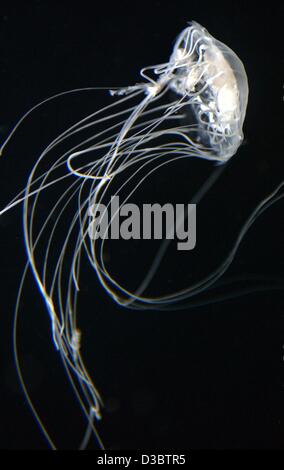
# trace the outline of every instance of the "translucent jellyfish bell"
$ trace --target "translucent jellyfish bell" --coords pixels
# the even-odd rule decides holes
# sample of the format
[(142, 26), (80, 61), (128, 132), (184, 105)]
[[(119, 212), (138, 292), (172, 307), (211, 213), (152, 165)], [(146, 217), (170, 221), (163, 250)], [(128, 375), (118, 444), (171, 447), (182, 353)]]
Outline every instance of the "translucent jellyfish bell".
[(200, 127), (200, 134), (199, 139), (208, 149), (208, 155), (221, 161), (226, 161), (235, 154), (243, 139), (243, 133), (242, 128), (245, 117), (248, 98), (248, 83), (246, 73), (243, 64), (236, 54), (227, 46), (210, 35), (207, 30), (194, 21), (188, 28), (184, 29), (177, 39), (169, 63), (175, 65), (175, 76), (172, 80), (171, 87), (180, 95), (188, 94)]

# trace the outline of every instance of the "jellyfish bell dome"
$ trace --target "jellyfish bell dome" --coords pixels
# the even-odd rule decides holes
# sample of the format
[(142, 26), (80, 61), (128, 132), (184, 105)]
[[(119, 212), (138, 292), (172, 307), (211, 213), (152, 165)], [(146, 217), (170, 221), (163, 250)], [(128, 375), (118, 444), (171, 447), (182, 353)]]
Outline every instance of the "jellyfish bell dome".
[(228, 46), (217, 40), (203, 27), (195, 22), (191, 22), (189, 26), (183, 30), (177, 39), (169, 62), (175, 69), (171, 87), (176, 93), (188, 96), (189, 103), (194, 111), (199, 127), (199, 140), (211, 154), (211, 158), (222, 162), (226, 161), (235, 154), (243, 139), (243, 133), (242, 129), (248, 100), (248, 81), (243, 63), (235, 53)]

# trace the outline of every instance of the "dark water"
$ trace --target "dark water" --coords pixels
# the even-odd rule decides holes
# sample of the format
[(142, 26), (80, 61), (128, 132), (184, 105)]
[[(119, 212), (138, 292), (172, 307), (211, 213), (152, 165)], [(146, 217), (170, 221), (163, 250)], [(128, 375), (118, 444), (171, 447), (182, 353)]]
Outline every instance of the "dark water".
[[(238, 283), (220, 288), (220, 297), (258, 286), (258, 292), (217, 303), (209, 302), (203, 307), (168, 312), (125, 310), (116, 306), (98, 284), (95, 274), (87, 266), (83, 272), (83, 284), (79, 307), (80, 327), (83, 333), (83, 353), (89, 370), (105, 401), (103, 419), (98, 428), (107, 448), (125, 449), (234, 448), (283, 448), (283, 347), (284, 341), (283, 290), (265, 289), (283, 280), (283, 202), (279, 202), (263, 215), (250, 230), (239, 251), (226, 279), (238, 279)], [(13, 3), (1, 12), (1, 99), (0, 128), (2, 139), (21, 114), (42, 99), (59, 91), (88, 86), (123, 86), (140, 81), (138, 71), (145, 65), (166, 61), (175, 37), (191, 19), (195, 19), (236, 52), (244, 62), (250, 85), (249, 103), (245, 125), (245, 141), (197, 211), (197, 247), (194, 253), (182, 255), (172, 246), (151, 287), (153, 295), (186, 286), (210, 272), (229, 250), (239, 229), (255, 206), (283, 180), (283, 63), (280, 52), (279, 26), (282, 10), (269, 4), (253, 9), (244, 2), (226, 2), (226, 6), (212, 2), (151, 2), (151, 7), (137, 3), (87, 7), (63, 2), (52, 7), (49, 2), (33, 1), (27, 3)], [(59, 448), (76, 448), (84, 432), (85, 424), (71, 392), (62, 365), (52, 345), (48, 319), (33, 282), (29, 277), (20, 313), (19, 334), (20, 355), (24, 376), (35, 405)], [(12, 326), (14, 302), (25, 260), (21, 231), (20, 209), (16, 209), (1, 219), (1, 295), (0, 448), (46, 448), (46, 444), (32, 416), (17, 380), (13, 359)], [(28, 172), (38, 154), (60, 130), (97, 107), (97, 95), (64, 98), (39, 110), (20, 128), (1, 160), (1, 208), (5, 205), (25, 183)], [(183, 161), (163, 170), (144, 185), (137, 202), (189, 202), (193, 194), (215, 167), (206, 162)], [(124, 242), (110, 246), (108, 263), (114, 273), (129, 286), (143, 280), (143, 266), (150, 261), (155, 245)]]

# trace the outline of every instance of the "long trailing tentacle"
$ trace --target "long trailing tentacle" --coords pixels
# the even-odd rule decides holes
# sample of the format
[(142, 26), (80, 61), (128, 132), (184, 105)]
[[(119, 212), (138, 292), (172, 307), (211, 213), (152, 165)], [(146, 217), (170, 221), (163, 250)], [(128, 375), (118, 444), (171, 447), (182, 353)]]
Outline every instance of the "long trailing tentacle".
[[(176, 159), (179, 152), (182, 157), (188, 156), (189, 132), (195, 127), (191, 125), (172, 126), (174, 122), (180, 122), (183, 115), (179, 112), (183, 106), (177, 107), (178, 101), (167, 104), (156, 104), (155, 96), (146, 96), (147, 102), (137, 110), (137, 106), (127, 104), (141, 96), (141, 90), (136, 90), (112, 104), (85, 118), (60, 134), (39, 156), (30, 174), (25, 190), (1, 211), (1, 215), (22, 202), (25, 241), (28, 260), (20, 288), (16, 308), (14, 334), (16, 362), (20, 379), (29, 403), (51, 447), (56, 447), (34, 407), (21, 373), (16, 341), (19, 307), (28, 267), (32, 271), (50, 317), (54, 344), (59, 351), (75, 393), (92, 429), (101, 447), (102, 443), (93, 424), (93, 417), (100, 418), (101, 397), (85, 367), (80, 351), (80, 332), (77, 326), (76, 304), (79, 287), (80, 267), (82, 250), (86, 251), (87, 219), (88, 208), (95, 195), (99, 201), (103, 190), (102, 182), (106, 185), (108, 180), (103, 173), (111, 169), (112, 177), (138, 163), (143, 164), (173, 155)], [(70, 138), (78, 137), (79, 142), (58, 156), (57, 151), (61, 144), (67, 146)], [(165, 135), (171, 141), (157, 146), (156, 141)], [(92, 132), (91, 136), (80, 141), (80, 134), (85, 131)], [(198, 155), (198, 144), (192, 146), (192, 152)], [(104, 128), (96, 132), (96, 128), (102, 124)], [(176, 143), (172, 141), (172, 136), (179, 138)], [(78, 158), (80, 162), (76, 169), (74, 165)], [(121, 108), (116, 112), (112, 111), (114, 107)], [(70, 221), (66, 227), (66, 215)], [(161, 124), (166, 127), (159, 130)], [(43, 209), (48, 216), (43, 216)], [(86, 189), (88, 196), (84, 196)]]

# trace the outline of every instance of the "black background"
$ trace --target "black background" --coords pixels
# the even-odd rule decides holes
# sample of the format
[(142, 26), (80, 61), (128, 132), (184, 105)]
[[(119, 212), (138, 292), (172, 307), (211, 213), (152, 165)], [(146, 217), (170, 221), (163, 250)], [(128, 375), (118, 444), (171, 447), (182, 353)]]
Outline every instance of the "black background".
[[(1, 134), (3, 138), (22, 113), (44, 98), (60, 91), (87, 86), (124, 86), (139, 81), (139, 71), (143, 66), (166, 61), (176, 36), (192, 18), (206, 27), (212, 35), (231, 47), (243, 59), (251, 88), (245, 125), (245, 142), (198, 211), (199, 252), (192, 271), (189, 263), (171, 255), (157, 282), (157, 289), (169, 292), (172, 286), (186, 285), (213, 269), (232, 244), (237, 231), (258, 202), (271, 192), (283, 178), (283, 61), (281, 52), (283, 12), (276, 2), (255, 3), (238, 1), (218, 2), (211, 1), (153, 2), (59, 2), (35, 1), (1, 4), (0, 111)], [(261, 292), (233, 300), (178, 312), (138, 312), (117, 308), (98, 285), (95, 276), (89, 269), (86, 273), (80, 318), (87, 365), (105, 401), (106, 407), (98, 427), (106, 447), (115, 449), (244, 448), (283, 448), (284, 437), (283, 426), (283, 294), (279, 291)], [(35, 405), (59, 448), (76, 448), (84, 432), (85, 423), (69, 389), (59, 358), (53, 348), (47, 317), (40, 299), (31, 280), (27, 288), (20, 324), (20, 356), (25, 378)], [(1, 275), (0, 448), (46, 448), (46, 443), (19, 388), (13, 361), (12, 338), (13, 307), (25, 257), (21, 234), (20, 209), (15, 209), (0, 220), (1, 236)], [(63, 99), (36, 112), (17, 133), (0, 161), (1, 208), (23, 187), (29, 170), (39, 152), (66, 124), (66, 120), (74, 121), (97, 106), (97, 95), (88, 94)], [(245, 277), (260, 275), (268, 280), (283, 276), (283, 203), (279, 202), (265, 214), (250, 231), (237, 256), (230, 274)], [(190, 196), (214, 167), (206, 162), (184, 162), (157, 176), (145, 187), (149, 200), (190, 202)], [(124, 247), (114, 260), (114, 268), (126, 280), (131, 273), (143, 278), (135, 245), (130, 252)]]

